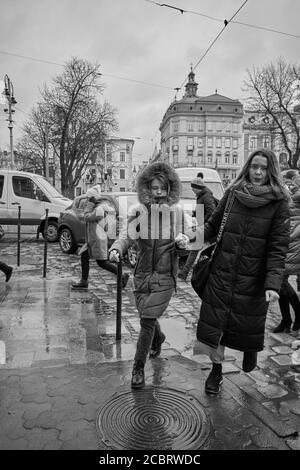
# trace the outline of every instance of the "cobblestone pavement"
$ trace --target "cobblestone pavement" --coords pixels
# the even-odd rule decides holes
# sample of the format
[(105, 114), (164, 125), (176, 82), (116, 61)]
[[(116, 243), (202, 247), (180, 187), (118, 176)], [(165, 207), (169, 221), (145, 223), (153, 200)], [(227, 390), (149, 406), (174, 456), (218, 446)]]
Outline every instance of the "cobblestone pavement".
[[(115, 340), (116, 318), (116, 276), (100, 269), (91, 261), (89, 290), (78, 292), (71, 290), (69, 281), (80, 278), (80, 258), (76, 255), (61, 254), (58, 244), (48, 244), (47, 275), (43, 278), (44, 241), (31, 238), (22, 240), (20, 266), (16, 266), (16, 240), (4, 238), (1, 242), (1, 259), (15, 267), (10, 283), (4, 283), (4, 276), (0, 280), (0, 339), (6, 348), (5, 362), (0, 367), (0, 449), (111, 449), (97, 418), (100, 411), (112, 398), (122, 399), (130, 389), (132, 361), (140, 325), (134, 304), (132, 275), (123, 293), (121, 342)], [(202, 352), (194, 336), (199, 312), (199, 300), (188, 283), (179, 280), (177, 291), (160, 323), (167, 336), (161, 356), (153, 360), (148, 360), (146, 366), (146, 390), (176, 390), (188, 400), (196, 399), (208, 417), (209, 434), (201, 449), (300, 449), (300, 334), (274, 334), (271, 329), (281, 320), (277, 304), (270, 308), (267, 319), (265, 349), (259, 355), (258, 367), (247, 375), (241, 371), (242, 352), (226, 349), (223, 390), (217, 397), (204, 394), (204, 383), (210, 369), (210, 361)], [(115, 432), (123, 432), (124, 416), (115, 414)]]

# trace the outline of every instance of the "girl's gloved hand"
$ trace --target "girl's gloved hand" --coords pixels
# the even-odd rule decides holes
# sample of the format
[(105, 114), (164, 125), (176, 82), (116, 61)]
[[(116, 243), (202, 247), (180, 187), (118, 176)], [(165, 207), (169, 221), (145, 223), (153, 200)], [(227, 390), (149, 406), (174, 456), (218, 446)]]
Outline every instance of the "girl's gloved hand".
[(272, 290), (266, 290), (265, 295), (266, 301), (269, 302), (273, 302), (279, 299), (279, 295), (276, 291)]
[(119, 251), (115, 250), (112, 250), (109, 254), (109, 261), (114, 262), (119, 262), (120, 260), (120, 255)]
[(180, 249), (186, 249), (188, 245), (189, 241), (189, 237), (186, 235), (182, 233), (179, 233), (175, 239), (176, 246)]

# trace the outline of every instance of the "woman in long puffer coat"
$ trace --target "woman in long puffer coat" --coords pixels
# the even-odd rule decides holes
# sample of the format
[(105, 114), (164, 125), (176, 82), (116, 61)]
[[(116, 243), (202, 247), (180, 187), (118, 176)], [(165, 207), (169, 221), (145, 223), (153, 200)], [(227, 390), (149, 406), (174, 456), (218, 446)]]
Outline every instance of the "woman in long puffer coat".
[[(158, 319), (166, 310), (175, 287), (178, 265), (178, 258), (176, 247), (185, 248), (188, 241), (196, 237), (203, 238), (203, 231), (193, 230), (192, 221), (183, 211), (179, 204), (180, 190), (180, 181), (175, 170), (166, 163), (154, 163), (146, 168), (140, 175), (137, 182), (137, 191), (140, 204), (131, 210), (127, 225), (121, 232), (119, 237), (111, 247), (109, 259), (116, 262), (126, 251), (134, 239), (138, 246), (138, 257), (134, 273), (135, 299), (140, 318), (140, 330), (134, 362), (131, 384), (132, 388), (140, 388), (144, 386), (144, 367), (148, 353), (153, 357), (159, 354), (161, 350), (161, 346), (165, 339), (165, 335), (161, 332)], [(198, 239), (199, 245), (194, 244), (194, 249), (199, 249), (203, 241)]]
[(289, 332), (292, 324), (290, 306), (294, 309), (295, 319), (292, 330), (297, 332), (300, 328), (300, 300), (295, 290), (289, 282), (289, 275), (298, 275), (300, 271), (300, 186), (299, 188), (300, 182), (294, 179), (288, 179), (286, 174), (284, 178), (291, 194), (290, 213), (290, 238), (288, 251), (285, 266), (284, 277), (280, 292), (279, 304), (282, 317), (281, 322), (277, 325), (273, 331), (274, 333)]
[(285, 260), (289, 241), (289, 193), (281, 177), (278, 162), (274, 153), (270, 150), (263, 148), (252, 153), (235, 181), (226, 192), (215, 211), (205, 226), (204, 239), (208, 240), (218, 234), (228, 196), (233, 197), (233, 204), (226, 223), (221, 240), (212, 261), (209, 278), (204, 293), (197, 329), (197, 338), (203, 345), (214, 364), (205, 384), (205, 392), (218, 394), (222, 381), (222, 364), (225, 346), (244, 352), (243, 367), (244, 372), (250, 372), (257, 365), (257, 352), (264, 348), (264, 332), (268, 303), (278, 299), (283, 276)]

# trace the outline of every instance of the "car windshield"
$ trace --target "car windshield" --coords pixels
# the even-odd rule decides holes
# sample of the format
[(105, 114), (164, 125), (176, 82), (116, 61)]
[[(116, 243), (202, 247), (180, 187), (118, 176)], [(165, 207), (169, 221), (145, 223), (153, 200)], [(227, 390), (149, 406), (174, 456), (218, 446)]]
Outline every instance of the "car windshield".
[(46, 190), (51, 197), (56, 198), (63, 198), (64, 196), (57, 191), (45, 178), (41, 177), (37, 177), (38, 182), (41, 187)]
[[(222, 198), (224, 191), (221, 183), (219, 182), (212, 182), (208, 181), (204, 183), (213, 193), (214, 197), (215, 197), (220, 200)], [(196, 197), (191, 187), (191, 182), (189, 181), (182, 181), (182, 192), (181, 197), (184, 198), (194, 198)]]

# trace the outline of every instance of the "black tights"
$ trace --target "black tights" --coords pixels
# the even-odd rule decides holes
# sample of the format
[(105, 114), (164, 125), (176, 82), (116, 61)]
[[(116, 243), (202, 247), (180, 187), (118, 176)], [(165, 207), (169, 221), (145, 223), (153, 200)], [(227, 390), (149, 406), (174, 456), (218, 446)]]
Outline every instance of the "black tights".
[[(83, 280), (87, 281), (89, 276), (89, 259), (90, 259), (89, 255), (88, 250), (85, 250), (81, 255), (81, 262), (82, 276), (82, 280)], [(105, 260), (98, 260), (97, 258), (96, 262), (97, 262), (98, 266), (115, 274), (117, 274), (117, 268), (116, 264), (109, 262), (111, 261)]]
[(282, 320), (286, 326), (290, 326), (292, 322), (290, 310), (290, 304), (295, 312), (295, 320), (300, 321), (300, 301), (297, 294), (293, 288), (289, 283), (287, 278), (285, 278), (282, 284), (280, 291), (279, 305), (282, 316)]

